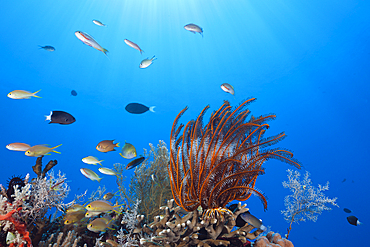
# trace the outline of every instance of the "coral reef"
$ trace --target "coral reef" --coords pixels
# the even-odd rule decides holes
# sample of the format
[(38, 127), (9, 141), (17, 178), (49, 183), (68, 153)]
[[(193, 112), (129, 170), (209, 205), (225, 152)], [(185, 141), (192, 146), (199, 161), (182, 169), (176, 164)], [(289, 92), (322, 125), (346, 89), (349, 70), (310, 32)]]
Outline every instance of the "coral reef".
[[(114, 164), (117, 180), (118, 191), (106, 193), (107, 189), (103, 186), (94, 191), (85, 204), (81, 198), (85, 196), (86, 192), (69, 203), (63, 203), (70, 190), (65, 177), (60, 171), (56, 177), (51, 169), (58, 163), (52, 160), (42, 170), (42, 157), (37, 158), (36, 165), (32, 167), (37, 175), (30, 183), (28, 174), (24, 180), (20, 177), (14, 177), (9, 184), (8, 190), (1, 186), (0, 203), (0, 246), (5, 245), (5, 236), (11, 236), (9, 246), (68, 246), (72, 247), (83, 246), (149, 246), (177, 247), (188, 246), (221, 246), (248, 247), (254, 240), (256, 246), (272, 246), (277, 243), (281, 246), (292, 246), (290, 242), (272, 234), (265, 237), (259, 237), (263, 230), (260, 220), (249, 213), (249, 209), (241, 202), (230, 205), (226, 209), (226, 204), (235, 200), (245, 201), (253, 194), (259, 196), (266, 210), (267, 204), (264, 195), (255, 188), (256, 178), (264, 172), (263, 163), (272, 157), (300, 168), (300, 164), (292, 158), (292, 152), (281, 149), (265, 149), (284, 138), (284, 132), (272, 137), (263, 138), (269, 126), (266, 121), (273, 119), (274, 115), (246, 118), (250, 113), (246, 106), (255, 99), (249, 99), (233, 110), (227, 101), (212, 114), (208, 123), (203, 128), (203, 118), (208, 106), (201, 113), (196, 120), (177, 127), (177, 122), (187, 108), (183, 109), (175, 119), (171, 133), (170, 153), (162, 140), (155, 146), (149, 143), (150, 151), (144, 150), (145, 160), (141, 165), (136, 167), (128, 191), (125, 187), (124, 166), (118, 163)], [(299, 220), (301, 211), (291, 206), (286, 214), (292, 221)], [(291, 181), (285, 184), (291, 189), (298, 185), (295, 178), (290, 174)], [(323, 198), (321, 192), (329, 188), (320, 186), (316, 193), (325, 202), (332, 199)], [(305, 184), (307, 191), (312, 190), (308, 179)], [(328, 210), (324, 207), (315, 210), (308, 206), (311, 211)], [(109, 200), (115, 200), (114, 206)], [(294, 215), (290, 212), (299, 212)]]
[(281, 236), (279, 233), (269, 232), (266, 236), (262, 236), (258, 238), (255, 242), (253, 246), (256, 247), (294, 247), (293, 243), (290, 241), (284, 238), (281, 238)]
[(234, 213), (226, 214), (223, 220), (211, 219), (213, 220), (206, 220), (202, 217), (200, 212), (197, 210), (187, 213), (180, 207), (175, 205), (174, 200), (169, 200), (167, 206), (161, 207), (164, 211), (164, 215), (155, 217), (154, 222), (148, 225), (143, 225), (141, 231), (146, 235), (153, 236), (149, 238), (141, 238), (140, 242), (142, 246), (154, 247), (159, 245), (168, 247), (177, 246), (190, 246), (194, 245), (201, 246), (231, 246), (231, 241), (234, 243), (232, 246), (243, 246), (251, 240), (255, 239), (262, 231), (247, 223), (243, 226), (237, 229), (233, 229), (236, 225), (235, 220), (239, 214), (244, 213), (249, 210), (245, 206), (240, 203)]
[(325, 186), (319, 184), (318, 188), (314, 188), (311, 183), (310, 175), (307, 170), (303, 180), (304, 181), (299, 181), (300, 173), (297, 171), (293, 172), (292, 170), (288, 169), (288, 181), (283, 182), (283, 188), (289, 188), (293, 194), (285, 197), (284, 202), (286, 209), (280, 212), (284, 215), (285, 220), (290, 223), (286, 237), (287, 239), (292, 228), (292, 223), (297, 222), (306, 221), (306, 219), (316, 222), (318, 217), (323, 211), (328, 210), (332, 209), (325, 204), (330, 204), (339, 207), (336, 203), (337, 198), (330, 199), (324, 195), (323, 191), (329, 190), (329, 182), (327, 182)]

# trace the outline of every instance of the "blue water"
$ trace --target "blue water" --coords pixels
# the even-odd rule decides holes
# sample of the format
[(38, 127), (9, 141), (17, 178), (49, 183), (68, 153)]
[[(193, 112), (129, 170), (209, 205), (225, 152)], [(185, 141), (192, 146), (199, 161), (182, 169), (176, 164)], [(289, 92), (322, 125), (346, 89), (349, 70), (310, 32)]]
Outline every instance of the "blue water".
[[(94, 148), (102, 140), (114, 139), (122, 144), (126, 141), (135, 145), (139, 153), (151, 143), (156, 145), (160, 139), (168, 143), (174, 117), (187, 105), (189, 109), (180, 121), (184, 123), (196, 117), (208, 103), (214, 111), (227, 99), (235, 106), (249, 97), (256, 97), (257, 101), (249, 106), (255, 116), (271, 113), (278, 115), (266, 134), (273, 135), (285, 130), (287, 138), (277, 145), (289, 149), (310, 173), (314, 185), (330, 182), (330, 189), (326, 194), (329, 198), (338, 197), (339, 208), (323, 212), (315, 223), (309, 221), (294, 225), (289, 237), (296, 246), (366, 246), (370, 219), (368, 211), (369, 163), (369, 77), (370, 2), (365, 0), (287, 1), (254, 0), (242, 1), (218, 0), (164, 0), (56, 1), (19, 1), (1, 1), (0, 56), (1, 162), (0, 182), (5, 185), (8, 176), (34, 174), (31, 167), (37, 159), (4, 148), (8, 144), (14, 142), (37, 144), (63, 145), (57, 149), (63, 154), (53, 154), (44, 158), (44, 164), (51, 159), (58, 159), (58, 164), (54, 170), (66, 173), (71, 189), (71, 197), (88, 189), (90, 194), (99, 184), (84, 177), (78, 169), (90, 166), (81, 162), (82, 157), (92, 155), (104, 160), (104, 165), (109, 167), (116, 162), (128, 164), (117, 152), (101, 153)], [(280, 212), (285, 209), (283, 199), (290, 192), (280, 183), (287, 179), (285, 170), (291, 167), (287, 164), (272, 160), (265, 163), (266, 174), (258, 178), (256, 186), (268, 196), (268, 209), (265, 213), (257, 196), (246, 201), (250, 210), (275, 232), (285, 233), (288, 226)], [(70, 125), (48, 124), (43, 116), (54, 110), (68, 111), (78, 120)], [(74, 36), (74, 31), (83, 31), (93, 36), (100, 45), (109, 50), (108, 56), (84, 44)], [(156, 113), (149, 112), (141, 115), (132, 115), (123, 108), (132, 101), (155, 107)], [(5, 96), (15, 89), (39, 92), (41, 99), (13, 100)], [(343, 207), (349, 208), (365, 224), (357, 227), (348, 224)], [(189, 23), (196, 23), (204, 29), (204, 36), (190, 33), (182, 27)], [(140, 61), (154, 55), (158, 58), (149, 68), (139, 69)], [(114, 191), (114, 178), (105, 175), (100, 184)], [(235, 87), (235, 97), (222, 91), (220, 85), (226, 82)], [(144, 51), (143, 55), (123, 42), (126, 38), (138, 44)], [(57, 51), (51, 52), (39, 49), (39, 45), (53, 45)], [(103, 28), (92, 23), (94, 18), (108, 25)], [(77, 90), (77, 97), (70, 95), (71, 90)], [(132, 170), (126, 174), (129, 181)]]

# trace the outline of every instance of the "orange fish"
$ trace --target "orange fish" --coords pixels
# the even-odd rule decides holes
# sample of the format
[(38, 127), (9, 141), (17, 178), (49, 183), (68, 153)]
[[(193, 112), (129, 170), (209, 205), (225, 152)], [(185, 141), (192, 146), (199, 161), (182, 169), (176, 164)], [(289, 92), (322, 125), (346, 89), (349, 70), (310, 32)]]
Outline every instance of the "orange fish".
[(117, 151), (113, 148), (118, 147), (119, 147), (119, 143), (114, 143), (113, 144), (114, 140), (105, 140), (100, 142), (99, 142), (97, 146), (96, 147), (97, 150), (101, 152)]

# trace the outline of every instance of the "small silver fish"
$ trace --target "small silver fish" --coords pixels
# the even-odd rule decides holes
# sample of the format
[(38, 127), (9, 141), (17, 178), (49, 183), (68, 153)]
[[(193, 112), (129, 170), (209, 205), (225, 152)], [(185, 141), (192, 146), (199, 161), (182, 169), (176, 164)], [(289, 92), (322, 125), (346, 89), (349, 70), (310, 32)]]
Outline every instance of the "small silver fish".
[(234, 95), (235, 93), (233, 86), (231, 86), (231, 85), (227, 83), (223, 83), (221, 86), (221, 89), (226, 92), (231, 94)]
[(196, 33), (202, 34), (201, 35), (203, 38), (203, 29), (197, 25), (195, 24), (190, 23), (190, 24), (185, 25), (184, 28), (189, 31), (195, 34)]
[(127, 39), (125, 39), (124, 42), (131, 47), (139, 51), (140, 51), (141, 55), (143, 51), (136, 43), (135, 43)]
[(108, 175), (113, 175), (113, 176), (117, 175), (117, 173), (111, 169), (103, 167), (100, 167), (98, 170), (102, 173)]
[(93, 20), (93, 23), (99, 26), (107, 26), (100, 21), (98, 20)]
[(143, 68), (142, 69), (146, 68), (152, 64), (154, 62), (152, 61), (156, 59), (154, 55), (151, 59), (147, 58), (147, 59), (142, 60), (139, 66), (139, 68)]
[(80, 170), (83, 175), (91, 180), (101, 182), (99, 181), (103, 178), (101, 178), (93, 171), (87, 168), (81, 168)]
[(86, 33), (85, 33), (81, 31), (76, 31), (75, 34), (77, 38), (83, 42), (83, 43), (96, 49), (103, 52), (106, 56), (108, 51), (108, 50), (99, 45), (91, 36)]

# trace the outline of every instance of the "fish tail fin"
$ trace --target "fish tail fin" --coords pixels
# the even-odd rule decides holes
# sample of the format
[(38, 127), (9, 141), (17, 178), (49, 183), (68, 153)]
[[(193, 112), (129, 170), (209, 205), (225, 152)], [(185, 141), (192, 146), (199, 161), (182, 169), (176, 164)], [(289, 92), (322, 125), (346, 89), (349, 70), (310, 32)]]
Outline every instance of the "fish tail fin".
[(152, 112), (155, 112), (154, 109), (156, 106), (152, 106), (148, 109)]
[(47, 120), (51, 121), (52, 110), (51, 112), (50, 110), (50, 115), (45, 115), (46, 118), (45, 121), (49, 121)]
[(100, 181), (103, 179), (100, 177), (98, 177), (97, 180), (100, 184)]
[[(52, 148), (53, 149), (54, 149), (61, 146), (63, 144), (59, 144), (61, 145), (58, 145)], [(53, 150), (52, 151), (56, 153), (61, 154), (60, 152)]]
[(115, 144), (116, 146), (117, 147), (121, 147), (119, 146), (120, 142), (119, 142)]
[(103, 48), (102, 47), (102, 51), (107, 57), (107, 53), (109, 52), (107, 49)]
[(41, 90), (42, 89), (39, 90), (35, 92), (34, 92), (32, 96), (34, 97), (41, 98), (41, 97), (36, 95), (36, 93), (40, 92)]
[(155, 56), (155, 55), (150, 59), (153, 61), (157, 59)]
[(140, 50), (141, 55), (144, 51), (140, 49)]

